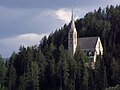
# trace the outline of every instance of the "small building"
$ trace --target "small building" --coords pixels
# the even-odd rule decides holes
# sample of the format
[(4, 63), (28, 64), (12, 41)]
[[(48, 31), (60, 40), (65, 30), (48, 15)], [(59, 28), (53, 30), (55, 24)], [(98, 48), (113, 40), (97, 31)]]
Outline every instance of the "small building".
[(95, 63), (96, 61), (97, 55), (103, 55), (103, 49), (101, 41), (99, 36), (95, 37), (87, 37), (77, 38), (77, 33), (74, 20), (73, 16), (73, 12), (72, 11), (71, 23), (71, 27), (68, 33), (68, 53), (72, 55), (74, 55), (74, 53), (75, 53), (77, 48), (79, 47), (89, 59), (90, 62), (91, 60), (91, 63)]

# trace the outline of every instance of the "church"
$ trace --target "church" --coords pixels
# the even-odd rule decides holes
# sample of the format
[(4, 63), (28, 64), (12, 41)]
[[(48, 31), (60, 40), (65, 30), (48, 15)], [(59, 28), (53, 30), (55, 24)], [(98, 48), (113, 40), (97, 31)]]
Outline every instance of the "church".
[(95, 37), (85, 37), (79, 38), (77, 37), (77, 33), (74, 20), (73, 12), (72, 10), (71, 23), (71, 27), (68, 33), (68, 52), (70, 55), (74, 55), (78, 47), (79, 48), (84, 52), (84, 55), (85, 53), (88, 58), (90, 62), (91, 60), (91, 62), (94, 67), (94, 63), (96, 62), (97, 55), (103, 55), (103, 49), (101, 41), (99, 36)]

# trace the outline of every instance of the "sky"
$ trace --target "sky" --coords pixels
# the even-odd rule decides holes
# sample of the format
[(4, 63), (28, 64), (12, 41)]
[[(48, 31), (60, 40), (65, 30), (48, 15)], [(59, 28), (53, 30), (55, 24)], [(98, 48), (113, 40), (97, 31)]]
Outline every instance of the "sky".
[(115, 6), (120, 4), (120, 0), (0, 0), (0, 53), (4, 59), (5, 58), (10, 57), (13, 51), (18, 52), (20, 44), (21, 45), (23, 45), (27, 47), (27, 46), (38, 45), (43, 36), (47, 36), (52, 32), (53, 32), (57, 29), (61, 28), (66, 22), (67, 25), (70, 21), (71, 15), (71, 10), (73, 7), (74, 15), (75, 19), (83, 18), (86, 13), (94, 11), (95, 9), (97, 10), (100, 6), (103, 10), (107, 5), (113, 5)]

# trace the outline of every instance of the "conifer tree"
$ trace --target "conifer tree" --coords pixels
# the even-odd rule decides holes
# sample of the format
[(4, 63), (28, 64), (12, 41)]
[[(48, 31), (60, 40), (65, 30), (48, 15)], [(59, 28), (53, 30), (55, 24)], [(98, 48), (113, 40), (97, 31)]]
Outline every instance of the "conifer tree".
[(95, 87), (94, 77), (92, 69), (88, 69), (88, 90), (96, 90)]
[(77, 67), (76, 80), (76, 90), (84, 90), (84, 83), (85, 79), (84, 81), (85, 77), (84, 79), (85, 75), (85, 71), (86, 73), (85, 68), (85, 63), (84, 62), (85, 60), (83, 52), (79, 49), (81, 48), (78, 48), (75, 54), (75, 56), (74, 56), (77, 63)]
[(66, 55), (66, 53), (63, 46), (62, 44), (59, 48), (60, 58), (59, 56), (60, 69), (61, 67), (60, 72), (61, 80), (63, 81), (60, 81), (61, 83), (60, 87), (61, 86), (60, 88), (63, 89), (61, 88), (66, 89), (68, 88), (68, 84), (69, 78), (68, 80), (69, 76), (69, 69), (67, 60)]
[(2, 56), (0, 54), (0, 90), (5, 90), (5, 81), (6, 75), (5, 77), (6, 73), (6, 69), (3, 59), (2, 61)]
[(16, 75), (16, 71), (13, 65), (11, 64), (8, 69), (8, 79), (9, 77), (8, 81), (9, 79), (8, 84), (8, 88), (11, 90), (16, 90), (16, 79), (17, 79)]
[(68, 90), (75, 90), (75, 82), (77, 69), (77, 64), (74, 58), (75, 57), (72, 57), (68, 55), (67, 60), (68, 58), (69, 68), (69, 85)]
[(8, 81), (8, 88), (11, 90), (16, 90), (17, 87), (16, 86), (17, 79), (16, 70), (14, 66), (14, 62), (16, 58), (16, 56), (15, 52), (13, 52), (8, 63), (8, 69), (7, 73)]

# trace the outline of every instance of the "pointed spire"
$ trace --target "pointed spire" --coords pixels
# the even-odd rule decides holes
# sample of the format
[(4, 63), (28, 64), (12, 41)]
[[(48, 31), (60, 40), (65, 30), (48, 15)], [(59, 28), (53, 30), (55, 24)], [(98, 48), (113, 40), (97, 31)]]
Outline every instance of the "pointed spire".
[(74, 18), (73, 10), (72, 8), (72, 12), (71, 21), (71, 29), (75, 30), (73, 29), (75, 29), (75, 25)]
[(72, 12), (71, 21), (73, 21), (74, 20), (73, 9), (72, 7)]

